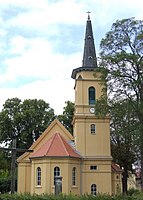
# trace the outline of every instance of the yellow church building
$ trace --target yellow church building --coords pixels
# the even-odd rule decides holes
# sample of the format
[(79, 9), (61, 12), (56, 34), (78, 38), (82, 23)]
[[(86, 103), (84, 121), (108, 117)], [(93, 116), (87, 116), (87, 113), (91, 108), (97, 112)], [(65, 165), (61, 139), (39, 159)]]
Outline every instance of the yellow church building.
[(122, 171), (116, 164), (112, 163), (112, 160), (110, 148), (110, 117), (98, 118), (95, 114), (95, 105), (96, 101), (102, 94), (102, 87), (100, 77), (98, 74), (95, 78), (94, 74), (97, 68), (98, 68), (91, 21), (89, 14), (86, 24), (85, 39), (82, 66), (73, 70), (71, 77), (75, 80), (75, 84), (74, 88), (75, 92), (75, 111), (73, 121), (74, 132), (73, 137), (69, 131), (56, 119), (52, 122), (38, 139), (34, 142), (30, 148), (34, 152), (27, 152), (25, 153), (17, 159), (18, 165), (18, 192), (23, 193), (27, 192), (32, 194), (55, 193), (55, 178), (59, 176), (62, 187), (61, 192), (67, 194), (71, 193), (80, 195), (85, 194), (90, 194), (95, 195), (99, 193), (114, 194), (121, 191), (121, 175)]

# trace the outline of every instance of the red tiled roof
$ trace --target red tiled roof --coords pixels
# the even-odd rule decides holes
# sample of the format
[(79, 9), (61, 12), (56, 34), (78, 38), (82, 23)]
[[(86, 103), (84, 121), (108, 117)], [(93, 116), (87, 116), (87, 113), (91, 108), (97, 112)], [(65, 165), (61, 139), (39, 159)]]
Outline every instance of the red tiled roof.
[(42, 147), (32, 154), (30, 158), (39, 157), (72, 157), (81, 158), (81, 157), (71, 146), (59, 133), (55, 133)]
[(123, 172), (123, 171), (117, 164), (113, 163), (111, 164), (111, 168), (113, 172)]

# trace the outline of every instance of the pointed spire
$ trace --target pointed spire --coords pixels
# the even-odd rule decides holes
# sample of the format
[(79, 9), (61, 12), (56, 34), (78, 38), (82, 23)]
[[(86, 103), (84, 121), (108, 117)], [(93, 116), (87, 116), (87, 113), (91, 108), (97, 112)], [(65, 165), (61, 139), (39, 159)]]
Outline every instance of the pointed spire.
[(76, 74), (81, 71), (93, 71), (96, 67), (97, 69), (97, 60), (95, 48), (93, 35), (92, 26), (90, 18), (90, 12), (86, 12), (88, 13), (88, 16), (86, 26), (85, 37), (84, 50), (82, 63), (82, 67), (81, 67), (74, 69), (73, 69), (71, 77), (74, 79), (76, 78)]
[(88, 17), (86, 25), (85, 40), (84, 48), (83, 59), (82, 67), (89, 67), (93, 68), (97, 67), (97, 61), (95, 49), (93, 34), (91, 21), (90, 18), (90, 12), (86, 12), (88, 13)]

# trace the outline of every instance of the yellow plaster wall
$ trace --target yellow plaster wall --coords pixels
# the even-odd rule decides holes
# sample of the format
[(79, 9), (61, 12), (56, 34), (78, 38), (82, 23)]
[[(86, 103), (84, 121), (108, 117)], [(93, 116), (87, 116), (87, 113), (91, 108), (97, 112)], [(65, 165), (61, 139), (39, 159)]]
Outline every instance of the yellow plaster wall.
[[(99, 99), (102, 94), (103, 85), (101, 85), (100, 74), (101, 73), (97, 73), (95, 77), (94, 74), (95, 72), (91, 71), (84, 71), (77, 73), (75, 88), (75, 111), (73, 123), (74, 127), (74, 134), (76, 146), (77, 150), (81, 153), (82, 156), (110, 156), (111, 152), (110, 151), (110, 118), (107, 116), (103, 118), (97, 118), (94, 113), (92, 115), (89, 110), (91, 106), (88, 101), (88, 88), (92, 86), (95, 87), (96, 91), (96, 99)], [(96, 132), (95, 134), (91, 134), (90, 125), (95, 123), (96, 127)]]
[[(118, 183), (113, 174), (112, 175), (112, 181), (111, 178), (111, 163), (110, 140), (110, 131), (109, 127), (110, 119), (107, 115), (105, 118), (98, 118), (93, 114), (89, 112), (90, 105), (88, 105), (88, 88), (93, 85), (96, 89), (96, 97), (97, 99), (101, 96), (102, 92), (102, 87), (100, 83), (99, 73), (95, 79), (93, 72), (84, 72), (77, 73), (77, 79), (80, 74), (84, 80), (76, 80), (75, 87), (75, 113), (73, 122), (74, 128), (74, 136), (75, 142), (77, 149), (83, 157), (82, 163), (80, 159), (64, 158), (53, 158), (31, 159), (31, 167), (30, 164), (29, 153), (24, 154), (24, 156), (19, 159), (18, 174), (19, 187), (18, 192), (29, 192), (38, 194), (47, 193), (54, 193), (55, 189), (54, 184), (54, 167), (58, 166), (61, 170), (62, 182), (63, 193), (70, 194), (68, 193), (80, 194), (91, 193), (91, 184), (97, 184), (97, 193), (106, 193), (111, 194), (117, 192), (116, 187)], [(67, 130), (56, 120), (47, 128), (37, 141), (33, 144), (31, 148), (35, 151), (41, 147), (55, 132), (59, 132), (67, 141), (74, 139)], [(36, 171), (37, 167), (41, 167), (42, 173), (42, 182), (41, 186), (36, 186)], [(72, 187), (72, 168), (76, 166), (77, 172), (77, 176), (76, 185)], [(90, 126), (93, 122), (96, 126), (96, 133), (91, 135), (90, 131)], [(97, 171), (91, 171), (90, 168), (91, 165), (97, 165)], [(24, 164), (25, 160), (29, 161), (29, 163)]]
[[(76, 77), (81, 76), (84, 78), (82, 79), (78, 79), (78, 78), (76, 79), (75, 90), (75, 103), (76, 107), (78, 104), (78, 106), (84, 106), (89, 105), (88, 98), (88, 88), (92, 86), (96, 88), (96, 99), (100, 99), (99, 98), (102, 94), (102, 90), (103, 86), (101, 86), (101, 81), (99, 77), (99, 74), (97, 79), (96, 77), (95, 79), (93, 70), (92, 72), (82, 71), (84, 72), (80, 72), (76, 75), (78, 76)], [(81, 110), (80, 111), (80, 107), (76, 111), (78, 112), (76, 113), (85, 113), (82, 111), (84, 111), (83, 109)]]
[[(109, 156), (111, 155), (110, 148), (110, 136), (109, 119), (98, 119), (94, 116), (91, 118), (81, 118), (80, 116), (76, 116), (78, 117), (75, 119), (74, 133), (76, 145), (77, 150), (84, 156)], [(90, 126), (93, 122), (96, 126), (96, 133), (91, 135)]]
[(118, 194), (122, 191), (122, 173), (114, 172), (112, 172), (112, 193), (113, 195)]
[[(101, 85), (100, 73), (96, 73), (95, 77), (93, 71), (83, 71), (77, 73), (76, 77), (75, 86), (75, 111), (73, 123), (74, 127), (74, 134), (76, 146), (77, 150), (80, 152), (84, 159), (82, 166), (82, 194), (86, 193), (91, 194), (91, 185), (96, 183), (97, 187), (97, 193), (105, 193), (112, 194), (111, 173), (111, 163), (112, 157), (111, 159), (110, 142), (110, 117), (108, 116), (101, 118), (97, 118), (94, 113), (92, 114), (89, 110), (91, 106), (94, 107), (94, 105), (89, 105), (88, 92), (88, 88), (93, 86), (96, 90), (96, 99), (100, 98), (102, 94), (103, 85)], [(96, 133), (94, 134), (91, 133), (91, 124), (95, 124), (96, 128)], [(90, 170), (90, 165), (96, 165), (98, 170)]]
[[(31, 194), (54, 193), (55, 188), (53, 183), (54, 179), (54, 167), (58, 166), (61, 170), (61, 175), (63, 178), (62, 182), (63, 184), (63, 193), (70, 194), (68, 193), (78, 194), (82, 194), (86, 193), (90, 194), (91, 190), (91, 184), (95, 183), (97, 186), (97, 193), (104, 193), (115, 194), (121, 192), (121, 173), (112, 173), (112, 183), (111, 180), (111, 158), (108, 160), (100, 159), (91, 159), (84, 160), (82, 164), (80, 160), (68, 159), (46, 159), (42, 160), (38, 159), (32, 161), (32, 167), (30, 167), (30, 163), (20, 163), (18, 170), (18, 174), (20, 174), (18, 181), (18, 192), (21, 193), (27, 192), (31, 192)], [(42, 182), (41, 186), (36, 186), (36, 171), (37, 167), (41, 167), (42, 173)], [(76, 181), (76, 185), (72, 186), (72, 167), (76, 167), (77, 176)], [(94, 165), (97, 166), (97, 170), (90, 170), (90, 166)]]
[[(102, 161), (98, 160), (94, 161), (96, 160), (89, 161), (91, 160), (88, 160), (83, 162), (83, 170), (82, 174), (83, 178), (83, 194), (86, 193), (91, 194), (91, 186), (92, 184), (96, 184), (97, 188), (97, 193), (105, 193), (110, 194), (112, 193), (111, 182), (111, 160), (106, 160)], [(92, 166), (95, 165), (97, 166), (97, 170), (90, 170), (90, 166)]]
[[(37, 193), (35, 194), (50, 193), (55, 193), (54, 178), (54, 169), (57, 165), (60, 169), (61, 175), (62, 178), (63, 176), (62, 183), (62, 192), (67, 194), (71, 193), (78, 194), (80, 193), (80, 160), (68, 159), (53, 159), (47, 158), (49, 159), (33, 159), (32, 162), (32, 173), (31, 171), (32, 179), (32, 187), (31, 192), (32, 194)], [(36, 171), (37, 167), (41, 167), (42, 174), (41, 181), (41, 186), (37, 186), (36, 183)], [(76, 186), (72, 186), (72, 168), (75, 167), (76, 167), (77, 171), (77, 182)]]
[[(69, 193), (78, 194), (80, 194), (81, 190), (80, 186), (81, 182), (81, 161), (72, 160), (71, 162), (70, 160), (69, 167), (69, 174), (68, 172), (69, 179), (69, 183), (68, 181), (69, 185)], [(76, 185), (73, 186), (72, 183), (72, 171), (73, 167), (76, 167)]]
[(25, 192), (29, 193), (31, 188), (31, 166), (30, 162), (26, 163), (19, 163), (18, 170), (18, 191), (19, 193), (23, 193)]
[[(33, 162), (32, 160), (32, 165), (31, 176), (32, 184), (31, 182), (32, 187), (31, 188), (31, 192), (32, 194), (36, 193), (37, 194), (41, 194), (46, 192), (45, 189), (47, 185), (46, 186), (46, 182), (44, 183), (46, 173), (45, 172), (45, 161), (40, 159), (38, 160), (36, 161), (38, 162)], [(39, 185), (37, 185), (36, 177), (37, 173), (36, 172), (38, 167), (42, 168), (41, 169), (41, 173), (42, 171), (41, 176), (41, 183), (40, 187)]]

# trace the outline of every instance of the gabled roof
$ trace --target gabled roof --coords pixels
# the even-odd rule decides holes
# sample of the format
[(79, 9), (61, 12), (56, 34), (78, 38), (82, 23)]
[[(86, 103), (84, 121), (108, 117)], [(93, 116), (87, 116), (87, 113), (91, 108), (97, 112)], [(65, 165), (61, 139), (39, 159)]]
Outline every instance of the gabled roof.
[(48, 141), (35, 152), (30, 156), (30, 158), (47, 157), (68, 157), (81, 158), (81, 156), (77, 153), (75, 149), (72, 148), (70, 144), (68, 144), (68, 142), (59, 134), (61, 133), (55, 133)]
[(112, 162), (111, 166), (112, 172), (115, 172), (122, 173), (123, 171), (117, 164)]
[[(32, 145), (29, 149), (34, 151), (35, 150), (39, 149), (45, 142), (46, 141), (48, 141), (51, 136), (57, 132), (63, 133), (65, 139), (68, 141), (74, 140), (73, 136), (72, 136), (66, 128), (62, 125), (60, 121), (56, 118), (47, 128), (42, 134)], [(23, 160), (28, 161), (30, 156), (31, 156), (32, 153), (26, 152), (20, 156), (17, 160), (17, 162), (23, 162)]]

